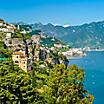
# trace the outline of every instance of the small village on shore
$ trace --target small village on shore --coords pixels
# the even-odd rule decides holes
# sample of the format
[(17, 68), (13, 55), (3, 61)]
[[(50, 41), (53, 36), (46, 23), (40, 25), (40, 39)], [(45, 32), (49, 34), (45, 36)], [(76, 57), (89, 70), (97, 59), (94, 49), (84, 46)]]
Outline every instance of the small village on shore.
[[(73, 59), (78, 57), (82, 57), (86, 55), (81, 48), (72, 48), (68, 45), (64, 43), (60, 40), (53, 36), (49, 36), (45, 34), (40, 30), (32, 31), (31, 29), (27, 29), (23, 28), (19, 25), (9, 24), (4, 21), (5, 20), (0, 19), (0, 43), (3, 43), (6, 50), (7, 49), (12, 50), (12, 59), (14, 63), (15, 64), (19, 66), (20, 68), (26, 72), (30, 70), (32, 70), (31, 67), (33, 61), (37, 61), (41, 60), (44, 61), (44, 64), (40, 65), (40, 67), (44, 67), (43, 68), (50, 64), (57, 64), (64, 63), (67, 67), (70, 59)], [(1, 55), (0, 59), (2, 60), (6, 58)]]

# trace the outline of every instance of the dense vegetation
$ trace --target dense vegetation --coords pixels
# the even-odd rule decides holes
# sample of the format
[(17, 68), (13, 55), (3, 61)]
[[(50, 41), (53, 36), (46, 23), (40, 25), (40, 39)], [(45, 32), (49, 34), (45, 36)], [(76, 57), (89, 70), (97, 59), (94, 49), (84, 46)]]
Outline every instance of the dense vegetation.
[(38, 62), (34, 62), (33, 65), (33, 70), (27, 73), (26, 73), (19, 68), (19, 67), (14, 65), (10, 57), (8, 60), (0, 62), (0, 103), (3, 104), (92, 104), (93, 100), (93, 96), (88, 93), (84, 88), (83, 82), (84, 78), (84, 71), (76, 66), (74, 65), (67, 68), (66, 68), (64, 64), (58, 64), (52, 68), (48, 67), (44, 68), (42, 68), (41, 69), (40, 64), (44, 63), (40, 61)]
[(25, 104), (30, 103), (34, 101), (37, 95), (35, 91), (35, 87), (34, 89), (31, 84), (31, 80), (28, 74), (25, 73), (20, 69), (16, 66), (13, 65), (12, 60), (6, 60), (8, 61), (1, 62), (0, 67), (0, 104), (18, 104), (16, 103)]

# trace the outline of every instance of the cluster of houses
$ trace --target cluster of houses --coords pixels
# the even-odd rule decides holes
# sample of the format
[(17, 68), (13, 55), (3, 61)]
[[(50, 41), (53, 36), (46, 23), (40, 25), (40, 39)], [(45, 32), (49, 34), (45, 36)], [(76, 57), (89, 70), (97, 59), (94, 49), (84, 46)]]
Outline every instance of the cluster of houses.
[(12, 24), (5, 23), (4, 20), (0, 19), (0, 31), (3, 32), (10, 33), (14, 33), (14, 31), (16, 27)]
[[(18, 65), (20, 68), (26, 72), (30, 70), (31, 70), (31, 65), (33, 60), (39, 60), (40, 45), (39, 42), (40, 38), (39, 34), (37, 37), (37, 35), (33, 35), (30, 40), (26, 40), (26, 43), (23, 42), (23, 40), (19, 40), (18, 38), (11, 39), (12, 43), (11, 41), (11, 47), (10, 48), (14, 51), (12, 55), (12, 58), (14, 62), (14, 64)], [(28, 56), (27, 54), (28, 51)], [(10, 45), (9, 43), (8, 45)]]
[(80, 58), (86, 56), (86, 53), (82, 50), (84, 49), (78, 48), (72, 48), (69, 50), (61, 53), (69, 59), (73, 59)]
[[(25, 46), (20, 49), (16, 48), (13, 53), (12, 58), (14, 62), (14, 64), (18, 65), (18, 66), (26, 72), (30, 70), (31, 70), (31, 63), (34, 61), (32, 60), (37, 61), (38, 61), (40, 60), (45, 62), (46, 64), (44, 65), (40, 65), (40, 67), (45, 67), (49, 64), (56, 64), (63, 63), (63, 59), (59, 57), (58, 58), (58, 53), (57, 56), (53, 56), (56, 54), (54, 53), (55, 47), (51, 48), (53, 47), (48, 48), (50, 47), (45, 47), (41, 46), (41, 44), (39, 42), (41, 38), (40, 35), (36, 35), (34, 34), (31, 38), (32, 44), (30, 44), (30, 41), (27, 42), (28, 46), (28, 58), (25, 50), (26, 49)], [(68, 60), (67, 61), (68, 63)]]
[[(46, 45), (47, 46), (42, 46), (42, 44), (40, 44), (41, 40), (42, 39), (46, 39), (46, 40), (51, 41), (47, 39), (49, 39), (50, 38), (48, 38), (40, 32), (37, 34), (33, 34), (30, 39), (27, 39), (24, 43), (23, 39), (17, 38), (13, 38), (12, 36), (13, 32), (12, 31), (10, 32), (6, 32), (6, 37), (4, 38), (4, 42), (5, 44), (8, 48), (9, 49), (13, 50), (12, 59), (15, 65), (17, 65), (23, 70), (26, 72), (30, 70), (31, 70), (31, 68), (32, 62), (36, 60), (37, 61), (41, 60), (47, 63), (47, 64), (39, 66), (42, 67), (46, 67), (46, 66), (48, 63), (53, 64), (58, 64), (59, 62), (59, 60), (52, 57), (54, 56), (53, 51), (55, 50), (55, 46), (56, 48), (61, 47), (62, 47), (62, 45), (58, 43), (59, 44), (54, 44), (53, 47), (49, 47)], [(21, 31), (19, 32), (25, 36), (26, 33), (22, 33)], [(3, 22), (3, 24), (1, 24), (2, 26), (6, 23)], [(51, 39), (52, 41), (56, 41), (52, 38)], [(15, 29), (14, 27), (13, 29)], [(28, 52), (28, 56), (27, 54)]]
[[(49, 37), (45, 35), (40, 31), (39, 31), (37, 35), (36, 33), (32, 34), (30, 39), (25, 40), (22, 38), (13, 38), (12, 35), (15, 34), (16, 31), (14, 30), (19, 30), (19, 26), (17, 27), (16, 27), (12, 24), (7, 24), (2, 20), (0, 18), (0, 31), (6, 33), (6, 35), (3, 41), (8, 48), (9, 49), (13, 50), (12, 58), (15, 65), (17, 65), (23, 70), (26, 72), (32, 69), (32, 65), (33, 61), (37, 61), (41, 60), (45, 62), (45, 65), (40, 65), (40, 67), (45, 67), (49, 64), (56, 64), (63, 63), (67, 66), (69, 62), (67, 58), (69, 56), (73, 56), (74, 53), (77, 53), (82, 54), (81, 51), (80, 51), (76, 49), (70, 49), (69, 51), (69, 46), (61, 43), (62, 42), (57, 42), (54, 37)], [(23, 30), (19, 33), (25, 36), (28, 31), (26, 33), (26, 30)], [(64, 48), (64, 52), (63, 50)], [(63, 58), (64, 56), (64, 60)], [(66, 49), (68, 50), (65, 50)]]

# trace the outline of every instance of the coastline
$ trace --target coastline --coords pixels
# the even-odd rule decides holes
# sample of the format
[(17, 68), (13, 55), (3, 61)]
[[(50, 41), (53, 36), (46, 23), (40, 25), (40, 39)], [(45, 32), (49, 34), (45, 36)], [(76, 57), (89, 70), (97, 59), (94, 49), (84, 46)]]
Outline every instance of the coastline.
[(79, 55), (80, 56), (69, 56), (68, 59), (71, 60), (80, 59), (88, 55), (87, 54), (86, 52), (104, 52), (104, 49), (93, 49), (91, 50), (83, 50), (84, 53)]
[(104, 51), (104, 48), (99, 49), (95, 48), (97, 49), (86, 48), (82, 48), (83, 51)]
[(92, 49), (94, 50), (83, 50), (86, 52), (96, 51), (100, 52), (98, 51), (104, 51), (104, 49), (98, 49), (100, 50), (96, 49)]
[(75, 57), (77, 56), (73, 56), (67, 59), (70, 60), (75, 60), (80, 59), (86, 56), (79, 56)]

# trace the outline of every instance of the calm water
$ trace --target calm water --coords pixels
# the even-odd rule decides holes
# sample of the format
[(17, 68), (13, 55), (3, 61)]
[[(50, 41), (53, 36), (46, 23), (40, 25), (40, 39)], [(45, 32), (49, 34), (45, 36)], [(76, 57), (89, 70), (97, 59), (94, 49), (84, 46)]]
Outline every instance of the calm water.
[(86, 74), (85, 79), (85, 87), (88, 91), (89, 90), (90, 93), (94, 95), (95, 99), (94, 100), (94, 104), (104, 104), (104, 52), (87, 52), (87, 56), (83, 58), (75, 60), (71, 60), (70, 63), (70, 65), (75, 64), (83, 68), (84, 68)]

